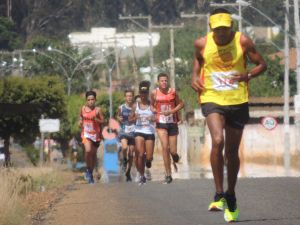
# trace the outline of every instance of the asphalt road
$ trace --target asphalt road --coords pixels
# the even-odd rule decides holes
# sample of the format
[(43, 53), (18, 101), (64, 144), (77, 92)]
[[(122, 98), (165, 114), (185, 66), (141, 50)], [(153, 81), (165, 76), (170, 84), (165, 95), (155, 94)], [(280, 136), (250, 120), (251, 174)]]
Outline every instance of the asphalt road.
[[(50, 225), (209, 225), (226, 224), (223, 218), (223, 212), (207, 212), (208, 203), (212, 200), (214, 192), (213, 181), (210, 179), (191, 179), (189, 180), (176, 180), (170, 185), (163, 184), (159, 181), (149, 181), (145, 186), (138, 186), (137, 183), (130, 183), (114, 181), (106, 184), (102, 183), (98, 183), (94, 185), (82, 184), (75, 184), (73, 188), (67, 192), (64, 198), (52, 208), (52, 210), (47, 214), (43, 224)], [(240, 210), (240, 224), (251, 225), (300, 225), (300, 178), (292, 178), (284, 177), (282, 178), (243, 178), (238, 181), (237, 192), (238, 206)]]

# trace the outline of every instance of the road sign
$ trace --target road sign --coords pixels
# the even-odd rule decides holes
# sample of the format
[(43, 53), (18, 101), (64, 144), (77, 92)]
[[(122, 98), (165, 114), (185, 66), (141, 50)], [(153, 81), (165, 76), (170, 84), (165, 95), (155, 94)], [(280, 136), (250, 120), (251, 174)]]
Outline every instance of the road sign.
[(274, 117), (270, 116), (265, 116), (267, 117), (263, 117), (261, 121), (261, 123), (267, 130), (271, 130), (275, 129), (278, 123), (276, 119)]
[(40, 132), (43, 133), (47, 132), (50, 133), (54, 132), (58, 132), (60, 127), (60, 120), (58, 119), (40, 119), (39, 122)]

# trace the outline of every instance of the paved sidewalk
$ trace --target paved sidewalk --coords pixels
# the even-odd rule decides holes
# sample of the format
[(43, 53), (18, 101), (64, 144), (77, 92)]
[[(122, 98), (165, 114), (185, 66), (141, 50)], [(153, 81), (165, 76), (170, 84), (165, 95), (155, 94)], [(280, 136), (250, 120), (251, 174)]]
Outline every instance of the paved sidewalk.
[[(140, 187), (136, 183), (114, 182), (106, 184), (98, 183), (94, 185), (80, 184), (76, 184), (72, 190), (68, 192), (61, 202), (56, 205), (46, 217), (44, 224), (49, 225), (208, 225), (227, 224), (223, 218), (223, 212), (207, 212), (208, 203), (212, 200), (214, 194), (213, 181), (210, 179), (193, 179), (191, 180), (175, 180), (171, 185), (165, 185), (158, 181), (150, 181), (145, 185)], [(241, 213), (240, 218), (240, 224), (251, 225), (300, 225), (300, 178), (243, 178), (238, 181), (237, 192), (238, 205)]]

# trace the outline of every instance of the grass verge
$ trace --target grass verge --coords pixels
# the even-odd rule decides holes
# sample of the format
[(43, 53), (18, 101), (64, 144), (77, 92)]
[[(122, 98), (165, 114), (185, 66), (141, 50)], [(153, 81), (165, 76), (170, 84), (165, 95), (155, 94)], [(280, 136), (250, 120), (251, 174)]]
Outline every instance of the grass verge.
[[(60, 167), (32, 167), (34, 168), (4, 169), (5, 168), (0, 169), (0, 225), (20, 225), (29, 224), (34, 214), (38, 211), (41, 206), (46, 204), (53, 200), (53, 196), (54, 190), (62, 187), (67, 184), (71, 184), (72, 176), (68, 173), (63, 171)], [(49, 196), (48, 199), (44, 196)], [(51, 198), (49, 195), (51, 192)]]

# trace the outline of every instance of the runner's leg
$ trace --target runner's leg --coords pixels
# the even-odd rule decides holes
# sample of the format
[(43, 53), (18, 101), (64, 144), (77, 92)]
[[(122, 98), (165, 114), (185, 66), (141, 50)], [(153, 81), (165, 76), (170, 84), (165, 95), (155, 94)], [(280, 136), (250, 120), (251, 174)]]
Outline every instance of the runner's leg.
[(170, 152), (172, 155), (176, 155), (177, 153), (177, 135), (173, 135), (175, 136), (170, 136), (168, 137), (169, 141)]
[(238, 153), (239, 147), (243, 132), (243, 129), (239, 129), (228, 126), (226, 126), (225, 133), (225, 153), (227, 161), (228, 184), (228, 193), (230, 194), (234, 194), (237, 180), (237, 178), (240, 166), (239, 154)]
[(225, 120), (223, 116), (217, 113), (211, 113), (206, 117), (208, 127), (211, 135), (212, 142), (212, 146), (210, 158), (212, 170), (214, 178), (215, 186), (217, 194), (218, 193), (223, 193), (223, 182), (224, 160), (223, 156), (224, 138), (223, 131), (225, 124)]
[(141, 176), (144, 176), (145, 165), (144, 161), (145, 147), (145, 141), (143, 137), (139, 136), (138, 136), (136, 137), (135, 138), (136, 150), (137, 164), (137, 168)]
[(165, 170), (166, 176), (170, 176), (171, 174), (171, 168), (169, 144), (169, 142), (167, 130), (163, 129), (157, 129), (157, 133), (161, 143), (163, 156)]
[(154, 146), (154, 140), (147, 140), (145, 141), (146, 153), (146, 161), (151, 162), (152, 162), (153, 158)]
[(121, 149), (122, 153), (121, 153), (123, 157), (122, 164), (124, 170), (126, 170), (128, 157), (128, 140), (126, 138), (122, 138), (121, 141)]

